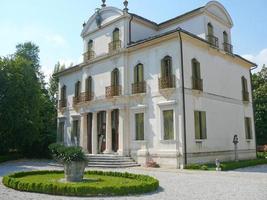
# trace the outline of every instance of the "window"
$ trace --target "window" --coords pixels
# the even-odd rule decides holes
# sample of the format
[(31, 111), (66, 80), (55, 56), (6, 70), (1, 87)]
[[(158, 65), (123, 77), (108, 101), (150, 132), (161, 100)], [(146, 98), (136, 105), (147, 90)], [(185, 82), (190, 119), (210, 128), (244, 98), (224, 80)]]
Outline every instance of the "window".
[(134, 71), (134, 81), (135, 83), (139, 83), (144, 81), (143, 66), (143, 64), (139, 64), (135, 66)]
[(249, 101), (249, 94), (248, 89), (247, 80), (243, 75), (241, 79), (242, 85), (242, 97), (243, 101)]
[(209, 36), (213, 36), (214, 34), (213, 25), (210, 23), (209, 22), (207, 26), (208, 28), (208, 34)]
[(251, 122), (251, 118), (247, 117), (245, 117), (245, 129), (246, 139), (252, 139), (252, 129)]
[(135, 128), (136, 136), (136, 140), (144, 140), (144, 113), (138, 113), (136, 114), (135, 115)]
[(171, 77), (172, 73), (172, 58), (169, 56), (167, 56), (163, 58), (161, 62), (161, 76), (164, 77)]
[(63, 143), (64, 141), (64, 124), (66, 123), (62, 122), (59, 122), (58, 131), (58, 142)]
[(164, 134), (164, 140), (173, 140), (174, 138), (174, 131), (173, 114), (173, 110), (164, 110), (163, 113), (163, 118)]
[(90, 94), (92, 93), (92, 78), (90, 75), (86, 80), (86, 92)]
[(75, 85), (75, 97), (79, 97), (80, 95), (80, 81), (77, 81)]
[(93, 49), (93, 40), (89, 40), (88, 45), (88, 51), (92, 51)]
[(229, 42), (228, 35), (226, 31), (224, 31), (223, 34), (223, 39), (224, 43), (228, 44)]
[(113, 32), (113, 41), (119, 41), (120, 40), (119, 35), (119, 29), (117, 28), (115, 28)]
[(111, 76), (111, 85), (114, 86), (119, 86), (119, 71), (117, 68), (113, 70)]
[(192, 88), (195, 89), (199, 90), (203, 90), (203, 82), (201, 78), (200, 68), (200, 64), (196, 59), (192, 59)]
[(60, 94), (59, 107), (60, 109), (66, 107), (67, 105), (66, 89), (66, 88), (65, 84), (61, 89)]
[(206, 112), (196, 111), (194, 112), (195, 126), (195, 139), (207, 139), (206, 121)]
[(80, 128), (79, 120), (73, 120), (72, 125), (71, 139), (73, 144), (77, 146), (79, 145)]
[(66, 86), (64, 85), (61, 89), (61, 98), (59, 99), (64, 100), (66, 99)]

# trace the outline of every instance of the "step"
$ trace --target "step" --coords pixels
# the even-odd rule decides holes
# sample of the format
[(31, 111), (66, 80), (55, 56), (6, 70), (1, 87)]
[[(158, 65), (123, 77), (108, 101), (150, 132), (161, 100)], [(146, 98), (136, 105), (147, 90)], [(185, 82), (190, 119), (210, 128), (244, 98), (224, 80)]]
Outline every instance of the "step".
[(129, 165), (131, 164), (127, 165), (96, 165), (98, 164), (94, 165), (88, 164), (88, 167), (97, 168), (124, 168), (133, 167), (137, 167), (141, 165), (138, 164), (133, 164)]

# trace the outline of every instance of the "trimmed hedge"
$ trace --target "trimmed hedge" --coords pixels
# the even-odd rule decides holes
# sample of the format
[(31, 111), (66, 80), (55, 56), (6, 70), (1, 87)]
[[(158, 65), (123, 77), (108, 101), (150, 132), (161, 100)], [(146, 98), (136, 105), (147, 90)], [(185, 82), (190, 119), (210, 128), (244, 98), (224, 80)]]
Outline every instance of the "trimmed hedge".
[(78, 196), (106, 196), (138, 194), (150, 192), (157, 190), (159, 186), (159, 181), (156, 179), (150, 176), (116, 172), (91, 171), (85, 172), (85, 180), (80, 183), (71, 183), (59, 182), (60, 179), (64, 178), (64, 171), (32, 171), (30, 172), (20, 172), (16, 173), (3, 177), (2, 183), (6, 186), (12, 188), (16, 190), (49, 194), (55, 195)]
[(13, 153), (11, 153), (7, 155), (1, 155), (0, 158), (0, 163), (6, 162), (7, 161), (16, 160), (22, 158), (22, 155), (17, 154)]

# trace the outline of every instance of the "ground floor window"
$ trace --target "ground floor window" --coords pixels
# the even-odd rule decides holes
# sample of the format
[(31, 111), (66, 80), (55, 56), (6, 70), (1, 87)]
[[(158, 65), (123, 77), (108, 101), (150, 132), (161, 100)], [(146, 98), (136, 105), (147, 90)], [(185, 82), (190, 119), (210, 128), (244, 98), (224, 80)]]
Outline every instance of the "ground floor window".
[(58, 129), (58, 138), (57, 139), (59, 143), (63, 143), (64, 141), (64, 124), (66, 123), (62, 122), (59, 122)]
[(73, 120), (72, 125), (72, 130), (71, 139), (73, 144), (77, 146), (79, 145), (79, 139), (80, 133), (79, 120)]
[(144, 140), (144, 113), (138, 113), (136, 114), (135, 115), (135, 128), (136, 136), (136, 140)]
[(245, 117), (245, 129), (246, 139), (252, 139), (252, 129), (251, 122), (251, 118), (247, 117)]
[(174, 138), (174, 131), (173, 114), (173, 110), (164, 110), (163, 113), (163, 119), (164, 135), (164, 140), (173, 140)]
[(199, 111), (195, 111), (194, 113), (195, 125), (195, 139), (207, 139), (206, 121), (206, 112)]

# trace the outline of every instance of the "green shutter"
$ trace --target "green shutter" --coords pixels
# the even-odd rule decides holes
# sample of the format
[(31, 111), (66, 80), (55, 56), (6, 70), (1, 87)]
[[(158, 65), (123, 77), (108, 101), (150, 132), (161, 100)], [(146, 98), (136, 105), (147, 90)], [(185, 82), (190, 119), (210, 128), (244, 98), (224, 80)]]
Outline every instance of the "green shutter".
[(138, 82), (142, 82), (144, 80), (143, 71), (143, 65), (141, 64), (139, 64), (138, 71)]
[(166, 77), (166, 72), (165, 61), (166, 60), (162, 59), (161, 64), (161, 75), (162, 77)]
[(205, 112), (201, 112), (201, 139), (207, 139), (207, 134), (206, 131), (207, 133), (206, 122), (206, 113)]
[(164, 140), (173, 140), (174, 138), (174, 132), (173, 115), (173, 110), (165, 110), (167, 111), (163, 111), (163, 115), (164, 135)]
[(113, 32), (113, 41), (118, 41), (119, 39), (119, 30), (117, 27)]
[(138, 65), (134, 67), (134, 83), (137, 83), (138, 81)]
[(245, 129), (246, 139), (252, 139), (252, 131), (251, 122), (251, 118), (247, 117), (245, 117)]
[(144, 140), (144, 113), (137, 113), (139, 114), (135, 114), (135, 119), (136, 135), (136, 140)]
[(196, 111), (194, 112), (195, 126), (195, 139), (201, 139), (200, 128), (200, 116), (198, 111)]

